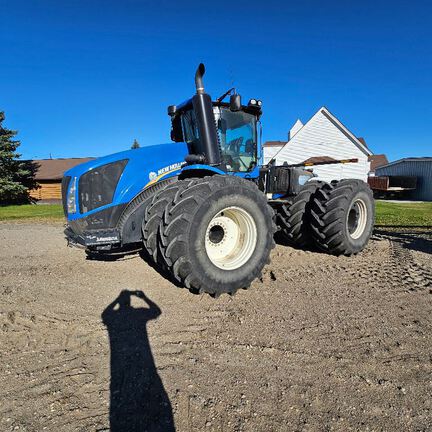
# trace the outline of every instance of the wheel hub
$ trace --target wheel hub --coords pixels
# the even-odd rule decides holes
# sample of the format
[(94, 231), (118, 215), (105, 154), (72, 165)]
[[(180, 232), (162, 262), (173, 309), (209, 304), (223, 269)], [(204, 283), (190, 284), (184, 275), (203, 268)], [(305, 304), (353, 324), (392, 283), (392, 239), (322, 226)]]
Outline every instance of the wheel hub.
[(208, 236), (209, 237), (209, 241), (214, 244), (218, 244), (224, 240), (225, 235), (225, 231), (223, 226), (218, 224), (214, 224), (216, 225), (211, 226)]

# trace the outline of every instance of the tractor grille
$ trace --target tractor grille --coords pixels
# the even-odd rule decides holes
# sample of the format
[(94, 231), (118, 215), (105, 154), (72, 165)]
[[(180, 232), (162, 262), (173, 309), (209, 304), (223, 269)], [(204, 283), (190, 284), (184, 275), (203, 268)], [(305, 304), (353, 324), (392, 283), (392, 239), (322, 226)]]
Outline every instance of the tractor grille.
[(80, 213), (85, 213), (105, 205), (111, 203), (120, 177), (128, 161), (127, 159), (96, 167), (80, 177), (78, 190), (79, 192), (79, 199)]
[(62, 198), (63, 210), (66, 217), (67, 215), (67, 193), (71, 178), (71, 176), (64, 176), (62, 179), (61, 188)]

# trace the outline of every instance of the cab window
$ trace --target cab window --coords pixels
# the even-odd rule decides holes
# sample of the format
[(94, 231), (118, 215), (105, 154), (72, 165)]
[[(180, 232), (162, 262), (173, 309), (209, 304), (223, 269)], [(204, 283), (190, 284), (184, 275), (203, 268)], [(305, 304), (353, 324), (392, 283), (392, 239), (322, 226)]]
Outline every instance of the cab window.
[(218, 130), (222, 153), (222, 157), (224, 162), (227, 167), (228, 171), (237, 172), (247, 172), (253, 170), (257, 163), (257, 149), (256, 126), (256, 117), (250, 114), (239, 111), (234, 113), (228, 109), (223, 108), (220, 113), (220, 117), (218, 121)]

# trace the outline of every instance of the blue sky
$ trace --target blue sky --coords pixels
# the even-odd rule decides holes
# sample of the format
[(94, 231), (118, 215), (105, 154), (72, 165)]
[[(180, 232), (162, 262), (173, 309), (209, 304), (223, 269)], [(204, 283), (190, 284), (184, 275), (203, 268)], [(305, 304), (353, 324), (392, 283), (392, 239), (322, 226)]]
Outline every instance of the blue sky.
[(6, 112), (5, 126), (18, 130), (23, 158), (70, 157), (99, 156), (129, 148), (135, 137), (143, 145), (169, 142), (169, 119), (166, 113), (167, 105), (179, 103), (194, 92), (193, 74), (198, 63), (203, 60), (207, 68), (205, 83), (207, 91), (215, 98), (229, 87), (232, 81), (244, 98), (256, 97), (263, 100), (264, 140), (282, 140), (298, 116), (305, 122), (323, 104), (358, 136), (363, 136), (375, 153), (386, 153), (391, 160), (406, 156), (432, 156), (432, 5), (425, 1), (400, 2), (366, 1), (223, 1), (102, 1), (0, 0), (0, 48), (0, 109)]

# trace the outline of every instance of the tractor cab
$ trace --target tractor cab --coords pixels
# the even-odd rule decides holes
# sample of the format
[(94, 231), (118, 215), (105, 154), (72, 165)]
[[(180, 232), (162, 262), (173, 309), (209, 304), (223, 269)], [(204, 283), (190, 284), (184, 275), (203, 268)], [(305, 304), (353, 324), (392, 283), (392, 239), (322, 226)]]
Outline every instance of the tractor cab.
[[(195, 78), (197, 90), (197, 94), (190, 99), (178, 106), (169, 106), (168, 113), (171, 117), (171, 137), (174, 142), (187, 142), (189, 155), (184, 158), (189, 165), (202, 164), (214, 166), (228, 173), (249, 173), (257, 167), (260, 154), (259, 148), (258, 129), (259, 119), (262, 114), (261, 101), (252, 98), (247, 105), (242, 105), (240, 96), (233, 88), (213, 102), (210, 96), (204, 92), (202, 84), (202, 77), (204, 73), (204, 66), (200, 65)], [(230, 96), (229, 102), (224, 102), (226, 96)]]

